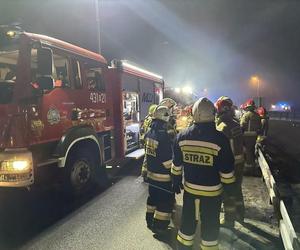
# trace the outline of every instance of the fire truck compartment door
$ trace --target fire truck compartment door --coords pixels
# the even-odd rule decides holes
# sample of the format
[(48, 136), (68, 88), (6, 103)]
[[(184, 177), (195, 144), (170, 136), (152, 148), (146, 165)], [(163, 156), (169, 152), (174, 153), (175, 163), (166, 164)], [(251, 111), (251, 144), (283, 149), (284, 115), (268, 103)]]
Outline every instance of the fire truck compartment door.
[(140, 79), (139, 83), (140, 85), (140, 119), (143, 120), (145, 120), (144, 119), (148, 113), (149, 106), (154, 103), (155, 103), (154, 83), (155, 82), (145, 79)]
[(130, 92), (138, 92), (138, 80), (137, 76), (130, 75), (124, 74), (122, 76), (122, 85), (123, 91)]

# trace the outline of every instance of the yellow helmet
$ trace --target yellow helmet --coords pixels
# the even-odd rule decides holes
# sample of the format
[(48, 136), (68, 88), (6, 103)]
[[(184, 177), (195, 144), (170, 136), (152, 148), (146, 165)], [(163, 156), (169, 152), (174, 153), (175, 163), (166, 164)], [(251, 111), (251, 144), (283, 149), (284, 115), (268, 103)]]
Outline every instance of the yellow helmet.
[(149, 106), (148, 113), (149, 115), (153, 115), (153, 114), (155, 110), (158, 105), (154, 104), (152, 104)]
[(170, 114), (171, 115), (169, 110), (166, 106), (162, 106), (158, 105), (155, 109), (153, 114), (153, 118), (156, 119), (166, 122), (168, 122), (170, 118)]

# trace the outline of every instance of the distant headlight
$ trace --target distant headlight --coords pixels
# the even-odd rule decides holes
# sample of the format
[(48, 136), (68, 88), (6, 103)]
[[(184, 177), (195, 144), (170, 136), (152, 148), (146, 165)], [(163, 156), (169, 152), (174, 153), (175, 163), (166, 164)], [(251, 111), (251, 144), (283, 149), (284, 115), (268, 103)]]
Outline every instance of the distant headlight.
[(236, 117), (240, 117), (241, 115), (241, 111), (239, 110), (235, 110), (235, 115)]
[(185, 116), (184, 115), (181, 119), (183, 120), (181, 121), (187, 121), (187, 117)]
[(8, 37), (12, 38), (16, 36), (16, 32), (14, 31), (7, 31), (6, 34)]

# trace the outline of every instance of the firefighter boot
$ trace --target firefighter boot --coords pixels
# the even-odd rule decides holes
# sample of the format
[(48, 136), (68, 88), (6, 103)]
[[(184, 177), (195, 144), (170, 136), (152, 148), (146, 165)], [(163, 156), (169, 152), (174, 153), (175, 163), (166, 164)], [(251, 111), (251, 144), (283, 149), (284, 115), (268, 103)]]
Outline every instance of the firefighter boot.
[(229, 195), (225, 193), (224, 198), (224, 202), (223, 200), (224, 206), (224, 219), (223, 217), (220, 221), (220, 225), (224, 227), (230, 228), (234, 228), (234, 223), (236, 216), (236, 200), (234, 196), (227, 196)]

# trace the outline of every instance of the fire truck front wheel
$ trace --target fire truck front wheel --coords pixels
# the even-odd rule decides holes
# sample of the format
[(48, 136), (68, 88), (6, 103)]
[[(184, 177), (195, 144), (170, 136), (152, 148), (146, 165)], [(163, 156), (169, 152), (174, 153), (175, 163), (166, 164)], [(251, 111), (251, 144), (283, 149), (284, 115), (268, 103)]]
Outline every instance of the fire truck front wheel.
[(68, 194), (76, 195), (80, 195), (87, 192), (91, 190), (91, 189), (96, 183), (96, 162), (97, 162), (95, 158), (91, 152), (84, 148), (76, 149), (70, 154), (67, 160), (66, 165), (64, 176), (64, 191)]

